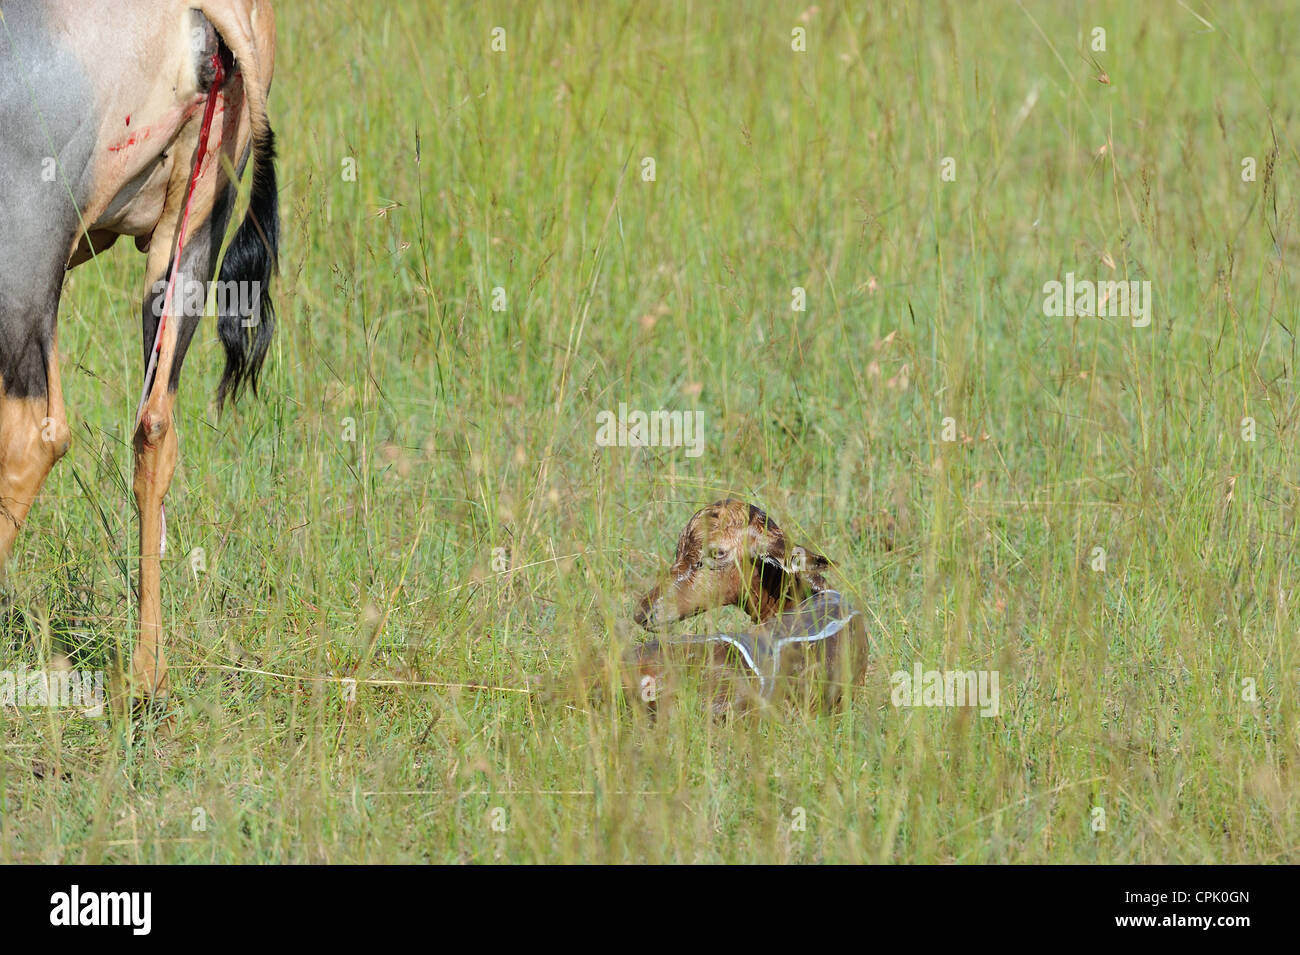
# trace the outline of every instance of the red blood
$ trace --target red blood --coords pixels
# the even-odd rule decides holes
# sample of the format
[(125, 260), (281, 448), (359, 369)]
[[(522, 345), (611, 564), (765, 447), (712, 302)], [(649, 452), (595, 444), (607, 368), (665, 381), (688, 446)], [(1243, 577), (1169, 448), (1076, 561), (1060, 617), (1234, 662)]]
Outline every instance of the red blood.
[(158, 356), (161, 350), (164, 332), (173, 295), (177, 267), (181, 259), (187, 234), (191, 203), (206, 151), (219, 92), (225, 78), (225, 69), (218, 55), (213, 55), (215, 75), (208, 97), (200, 130), (198, 147), (187, 189), (186, 200), (177, 239), (177, 245), (164, 297), (164, 308), (158, 324), (154, 345), (146, 374), (146, 380), (137, 414), (138, 421), (143, 411), (145, 401), (152, 386)]
[(107, 147), (110, 152), (117, 152), (133, 146), (140, 142), (148, 140), (152, 134), (152, 128), (146, 127), (138, 133), (133, 133), (126, 139)]

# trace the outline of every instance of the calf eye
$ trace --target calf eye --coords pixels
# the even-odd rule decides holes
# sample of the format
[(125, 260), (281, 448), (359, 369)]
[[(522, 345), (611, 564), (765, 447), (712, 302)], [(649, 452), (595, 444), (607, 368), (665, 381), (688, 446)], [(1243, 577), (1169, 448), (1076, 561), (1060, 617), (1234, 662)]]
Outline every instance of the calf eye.
[(726, 559), (728, 555), (728, 551), (724, 548), (713, 548), (711, 552), (711, 558), (715, 561), (722, 561)]

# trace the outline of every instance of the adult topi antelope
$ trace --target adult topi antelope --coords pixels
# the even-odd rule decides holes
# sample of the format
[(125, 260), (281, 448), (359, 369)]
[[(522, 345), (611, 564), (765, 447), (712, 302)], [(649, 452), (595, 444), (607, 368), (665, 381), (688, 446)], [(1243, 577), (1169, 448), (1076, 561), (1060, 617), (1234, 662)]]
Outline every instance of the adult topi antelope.
[(173, 414), (182, 361), (199, 322), (226, 228), (237, 200), (238, 179), (251, 156), (255, 170), (248, 213), (227, 248), (218, 287), (241, 291), (217, 297), (217, 328), (227, 356), (217, 401), (236, 398), (245, 384), (255, 388), (274, 322), (267, 289), (278, 249), (278, 207), (267, 99), (273, 70), (275, 27), (270, 0), (0, 0), (0, 574), (47, 473), (70, 446), (56, 347), (57, 314), (64, 272), (129, 234), (147, 255), (142, 311), (146, 381), (133, 432), (135, 499), (139, 514), (139, 634), (130, 669), (132, 696), (159, 700), (168, 686), (160, 595), (160, 558), (165, 542), (163, 501), (176, 467), (178, 443)]

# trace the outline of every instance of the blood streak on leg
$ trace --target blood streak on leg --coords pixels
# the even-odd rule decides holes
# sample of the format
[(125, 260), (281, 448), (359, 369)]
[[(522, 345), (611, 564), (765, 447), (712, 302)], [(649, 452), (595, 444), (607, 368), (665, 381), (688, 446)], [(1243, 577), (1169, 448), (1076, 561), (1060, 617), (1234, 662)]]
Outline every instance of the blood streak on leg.
[[(216, 106), (225, 76), (225, 70), (219, 55), (213, 54), (214, 77), (208, 96), (200, 131), (197, 151), (187, 188), (186, 199), (175, 251), (164, 296), (164, 300), (137, 410), (136, 427), (140, 425), (147, 400), (153, 387), (168, 317), (171, 313), (176, 276), (187, 236), (193, 196), (203, 165)], [(160, 513), (161, 533), (159, 553), (166, 550), (166, 519), (164, 510)], [(135, 136), (131, 136), (127, 146), (135, 143)], [(149, 138), (147, 128), (141, 138)]]
[(137, 426), (152, 385), (167, 319), (171, 311), (176, 275), (187, 234), (193, 196), (205, 156), (216, 104), (225, 76), (225, 71), (219, 55), (213, 55), (213, 63), (215, 74), (208, 98), (200, 131), (197, 151), (187, 190), (184, 212), (178, 234), (177, 246), (165, 291), (163, 306), (145, 378), (144, 387), (137, 411)]

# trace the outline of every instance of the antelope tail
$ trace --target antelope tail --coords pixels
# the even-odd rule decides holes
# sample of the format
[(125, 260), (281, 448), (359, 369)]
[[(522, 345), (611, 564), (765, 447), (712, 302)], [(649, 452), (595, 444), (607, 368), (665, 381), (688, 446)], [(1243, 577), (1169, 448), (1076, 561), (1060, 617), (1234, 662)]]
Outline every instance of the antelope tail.
[(223, 283), (237, 282), (258, 290), (254, 314), (250, 316), (229, 308), (220, 312), (216, 323), (226, 356), (226, 364), (218, 389), (218, 406), (235, 399), (246, 385), (256, 394), (259, 373), (270, 345), (275, 319), (270, 287), (279, 252), (279, 211), (274, 136), (267, 113), (267, 99), (274, 68), (275, 22), (270, 0), (202, 0), (199, 7), (229, 48), (242, 75), (252, 143), (253, 179), (249, 209), (227, 249), (219, 277)]

